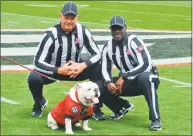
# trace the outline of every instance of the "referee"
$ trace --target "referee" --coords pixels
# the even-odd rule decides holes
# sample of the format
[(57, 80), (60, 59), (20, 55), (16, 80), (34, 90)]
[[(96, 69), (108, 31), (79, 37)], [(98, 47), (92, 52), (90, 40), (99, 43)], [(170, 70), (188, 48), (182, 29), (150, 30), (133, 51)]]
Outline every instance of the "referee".
[[(121, 98), (120, 96), (135, 96), (144, 95), (144, 96), (149, 108), (149, 118), (151, 121), (150, 130), (161, 130), (161, 122), (158, 103), (157, 91), (159, 84), (158, 73), (156, 67), (152, 63), (150, 55), (142, 40), (136, 36), (126, 32), (126, 24), (124, 18), (121, 16), (113, 16), (110, 22), (110, 28), (113, 39), (111, 40), (104, 46), (102, 54), (102, 75), (106, 85), (106, 90), (103, 90), (104, 94), (103, 100), (104, 104), (115, 113), (109, 117), (112, 119), (119, 119), (123, 117), (126, 113), (132, 109), (133, 104)], [(113, 78), (111, 72), (112, 68), (113, 63), (118, 69), (120, 71), (119, 76)]]
[[(78, 18), (78, 14), (77, 5), (73, 2), (68, 2), (64, 4), (60, 14), (59, 15), (60, 23), (53, 26), (48, 29), (44, 33), (43, 38), (39, 44), (34, 60), (34, 70), (35, 70), (53, 78), (60, 80), (79, 81), (87, 79), (96, 83), (100, 86), (99, 83), (102, 78), (101, 71), (101, 65), (99, 61), (101, 60), (101, 53), (91, 35), (90, 31), (85, 27), (78, 23), (77, 22)], [(43, 86), (54, 82), (35, 73), (31, 72), (28, 77), (28, 85), (34, 100), (35, 101), (31, 115), (33, 117), (41, 117), (43, 113), (43, 110), (48, 103), (48, 100), (44, 98), (42, 93), (43, 91)], [(82, 60), (80, 56), (81, 51), (84, 47), (88, 51), (90, 55), (87, 60)]]

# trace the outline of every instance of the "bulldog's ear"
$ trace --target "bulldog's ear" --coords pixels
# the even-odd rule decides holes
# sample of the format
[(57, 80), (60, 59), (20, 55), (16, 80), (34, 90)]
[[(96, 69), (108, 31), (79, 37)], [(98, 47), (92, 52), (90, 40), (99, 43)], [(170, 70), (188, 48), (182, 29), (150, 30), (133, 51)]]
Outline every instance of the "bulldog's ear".
[(100, 96), (100, 90), (97, 88), (94, 89), (95, 92), (95, 96), (99, 98)]
[(80, 83), (77, 83), (76, 86), (76, 88), (81, 88), (82, 87)]
[(87, 84), (92, 84), (93, 82), (92, 81), (88, 81)]
[(99, 88), (98, 91), (98, 98), (99, 98), (101, 94)]

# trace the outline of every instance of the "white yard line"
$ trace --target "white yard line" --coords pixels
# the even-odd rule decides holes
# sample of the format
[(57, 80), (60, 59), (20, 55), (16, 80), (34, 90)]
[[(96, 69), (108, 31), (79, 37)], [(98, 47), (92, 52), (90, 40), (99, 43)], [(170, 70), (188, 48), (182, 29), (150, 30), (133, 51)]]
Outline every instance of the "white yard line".
[[(47, 19), (52, 20), (59, 21), (59, 19), (46, 17), (34, 16), (29, 15), (17, 14), (13, 13), (1, 12), (2, 17), (3, 15), (10, 16), (19, 16), (31, 18), (43, 19), (43, 20)], [(85, 21), (87, 22), (81, 21), (82, 22), (78, 21), (81, 23), (87, 24), (100, 25), (105, 26), (109, 26), (109, 24), (98, 23), (90, 22)]]
[[(43, 35), (37, 34), (33, 34), (31, 35), (1, 35), (1, 43), (19, 43), (34, 42), (38, 42), (42, 39)], [(174, 35), (170, 34), (172, 35), (138, 35), (140, 38), (145, 39), (166, 39), (179, 38), (177, 39), (184, 38), (191, 38), (191, 34), (182, 34)], [(93, 35), (93, 38), (97, 41), (107, 41), (113, 38), (111, 37), (113, 36), (101, 36)]]
[[(158, 59), (152, 60), (155, 65), (159, 65), (174, 64), (189, 63), (191, 63), (191, 58), (193, 57), (182, 57), (184, 58), (180, 58), (164, 59)], [(1, 65), (1, 71), (14, 70), (18, 71), (23, 70), (21, 71), (25, 70), (27, 70), (23, 68), (23, 67), (15, 65)], [(33, 69), (33, 65), (23, 65), (29, 68)]]
[(48, 19), (52, 20), (59, 21), (59, 19), (46, 17), (37, 16), (27, 15), (20, 14), (12, 13), (5, 12), (1, 12), (2, 17), (3, 15), (10, 16), (17, 16), (28, 17), (33, 18), (44, 19)]
[[(181, 33), (190, 34), (193, 32), (189, 31), (178, 31), (164, 30), (152, 30), (138, 29), (140, 30), (134, 29), (128, 29), (128, 33), (129, 31), (136, 32), (152, 32), (167, 33)], [(32, 32), (37, 31), (42, 31), (42, 32), (46, 30), (44, 29), (1, 29), (2, 33), (3, 32), (15, 31), (13, 32), (18, 31), (24, 31), (22, 32), (30, 31), (34, 31)], [(89, 29), (93, 32), (109, 32), (110, 34), (110, 30), (108, 29)]]
[[(10, 71), (8, 70), (13, 71), (13, 70), (16, 71), (30, 71), (28, 70), (27, 70), (24, 68), (20, 66), (16, 65), (1, 65), (1, 71), (8, 71), (6, 70)], [(35, 67), (32, 65), (23, 65), (28, 68), (32, 69)]]
[[(17, 48), (17, 47), (15, 48), (1, 48), (1, 55), (4, 56), (24, 56), (35, 55), (35, 53), (37, 49), (37, 47), (21, 47)], [(154, 43), (146, 43), (144, 44), (148, 47), (154, 45)], [(105, 45), (98, 45), (100, 51), (102, 51), (102, 50), (104, 46)], [(82, 53), (87, 53), (87, 52), (85, 48), (83, 48)], [(18, 45), (19, 47), (19, 44)], [(38, 44), (37, 45), (38, 47)]]
[(53, 8), (58, 7), (58, 5), (44, 4), (25, 4), (25, 6), (36, 7), (46, 7)]
[[(136, 4), (149, 5), (162, 6), (160, 5), (165, 6), (169, 6), (169, 7), (173, 6), (171, 7), (175, 6), (179, 7), (177, 6), (182, 7), (191, 7), (191, 2), (192, 1), (185, 1), (190, 3), (189, 5), (186, 5), (178, 4), (179, 2), (179, 0), (177, 4), (173, 1), (172, 2), (170, 1), (166, 2), (168, 1), (150, 1), (152, 2), (148, 1), (143, 1), (145, 2), (139, 1), (106, 1), (104, 2), (115, 3), (119, 3), (130, 4), (131, 3)], [(111, 5), (114, 6), (118, 6), (116, 5)], [(184, 0), (183, 2), (185, 2)]]
[(179, 88), (183, 88), (192, 87), (190, 86), (173, 86), (172, 87)]
[(10, 21), (8, 21), (8, 23), (13, 24), (20, 24), (18, 22)]
[(145, 22), (142, 20), (130, 20), (130, 22)]
[(19, 102), (18, 102), (4, 98), (5, 97), (1, 97), (1, 102), (5, 102), (11, 104), (19, 104)]
[(1, 48), (1, 55), (4, 56), (26, 56), (35, 55), (35, 53), (37, 49), (37, 47), (23, 47), (25, 48), (22, 47), (20, 48)]
[(167, 19), (159, 19), (160, 21), (169, 22), (171, 21)]
[(158, 16), (171, 16), (182, 17), (185, 18), (183, 17), (191, 18), (191, 16), (187, 16), (174, 14), (163, 14), (161, 13), (157, 14), (159, 13), (145, 12), (140, 12), (128, 10), (116, 10), (108, 9), (94, 8), (88, 8), (88, 9), (100, 11), (104, 11), (115, 12), (120, 12), (118, 13), (122, 12), (127, 13), (142, 14), (149, 15), (147, 14)]
[[(43, 20), (47, 19), (57, 21), (59, 21), (59, 19), (46, 17), (35, 16), (27, 15), (13, 13), (1, 12), (2, 17), (3, 15), (10, 16), (22, 16), (26, 18), (27, 17), (32, 18), (43, 19)], [(128, 12), (135, 13), (146, 14), (144, 15), (149, 14), (153, 14), (157, 15), (157, 13), (140, 12), (125, 11), (119, 10), (115, 10), (103, 9), (95, 8), (91, 8), (89, 9), (100, 10), (105, 10), (109, 11), (113, 12), (111, 11), (124, 12)], [(79, 21), (79, 23), (91, 24), (96, 25), (109, 26), (109, 24), (98, 23), (92, 22)], [(191, 20), (191, 17), (189, 16), (178, 15), (170, 14), (160, 14), (158, 15), (169, 16), (177, 16), (185, 18), (190, 18)]]
[(160, 79), (165, 80), (170, 82), (175, 83), (182, 85), (188, 86), (191, 87), (191, 84), (183, 82), (176, 80), (171, 79), (163, 77), (159, 77)]
[(192, 57), (183, 57), (179, 58), (175, 58), (161, 59), (154, 59), (152, 60), (155, 65), (167, 65), (174, 64), (187, 63), (191, 63), (192, 61)]
[(39, 22), (51, 24), (53, 22), (50, 22), (42, 20), (42, 21)]

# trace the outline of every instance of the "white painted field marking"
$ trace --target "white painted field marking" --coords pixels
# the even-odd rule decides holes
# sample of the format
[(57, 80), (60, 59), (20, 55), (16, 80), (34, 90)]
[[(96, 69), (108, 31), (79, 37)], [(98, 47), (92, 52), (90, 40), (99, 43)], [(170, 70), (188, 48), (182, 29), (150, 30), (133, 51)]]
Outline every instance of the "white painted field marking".
[(35, 53), (37, 49), (37, 47), (27, 47), (21, 48), (23, 47), (19, 48), (1, 48), (1, 55), (4, 56), (24, 56), (35, 55)]
[[(106, 1), (104, 2), (108, 2), (111, 3), (109, 2), (114, 3), (126, 3), (130, 4), (131, 3), (135, 4), (150, 5), (154, 5), (161, 6), (159, 5), (167, 6), (171, 6), (169, 7), (174, 6), (187, 7), (191, 7), (191, 4), (191, 1), (187, 1), (185, 2), (189, 2), (190, 4), (188, 5), (181, 5), (184, 4), (185, 1), (182, 1), (184, 2), (180, 3), (179, 0), (177, 4), (176, 3), (172, 1), (173, 2), (169, 1), (168, 2), (166, 1), (158, 1), (160, 2), (156, 1), (157, 2), (151, 1), (152, 2), (148, 1), (143, 2), (139, 1), (141, 2), (137, 1)], [(109, 5), (112, 6), (118, 6), (116, 5)], [(121, 6), (120, 4), (119, 6)]]
[[(12, 16), (22, 16), (31, 18), (46, 19), (58, 21), (60, 20), (58, 19), (45, 17), (35, 16), (28, 15), (18, 14), (13, 13), (1, 12), (1, 15)], [(176, 31), (172, 31), (162, 30), (164, 31), (157, 30), (159, 31), (155, 30), (133, 30), (137, 32), (139, 31), (142, 32), (171, 32), (172, 33)], [(97, 23), (91, 22), (87, 22), (79, 21), (79, 23), (91, 24), (96, 25), (109, 26), (109, 24)], [(175, 33), (182, 33), (180, 32), (188, 33), (190, 32), (184, 31), (179, 31)], [(184, 16), (186, 19), (188, 18), (192, 19), (191, 18), (190, 16)], [(107, 30), (101, 30), (104, 31), (109, 31)], [(98, 31), (97, 29), (96, 31)]]
[(145, 43), (145, 46), (148, 47), (154, 45), (156, 43)]
[(109, 20), (101, 20), (104, 22), (108, 22), (109, 24)]
[(64, 94), (69, 94), (69, 92), (64, 92)]
[[(24, 4), (28, 6), (41, 7), (61, 7), (62, 5), (63, 4), (59, 5), (47, 4), (45, 4), (35, 3), (33, 1), (29, 1), (34, 3), (28, 4), (30, 3), (29, 2), (17, 1), (8, 1), (11, 2), (20, 3)], [(89, 5), (77, 4), (78, 7), (87, 7), (91, 5)]]
[[(191, 62), (192, 57), (185, 57), (181, 58), (173, 58), (167, 59), (169, 58), (165, 59), (154, 59), (152, 60), (155, 65), (159, 65), (170, 64), (174, 64), (187, 63), (191, 63), (192, 61)], [(8, 70), (18, 70), (18, 71), (22, 70), (26, 70), (26, 69), (20, 66), (14, 65), (1, 65), (1, 71)], [(32, 65), (23, 65), (31, 69), (32, 69), (35, 67)], [(112, 67), (115, 68), (115, 66)]]
[(45, 19), (55, 20), (59, 20), (60, 19), (46, 17), (34, 16), (30, 15), (26, 15), (13, 13), (1, 12), (1, 15), (12, 16), (19, 16), (32, 18)]
[(170, 82), (175, 83), (182, 85), (188, 86), (191, 87), (191, 84), (183, 82), (176, 80), (171, 79), (162, 77), (159, 77), (160, 79), (165, 80)]
[(192, 61), (192, 57), (183, 57), (179, 58), (175, 58), (161, 59), (154, 59), (152, 60), (155, 65), (159, 65), (160, 64), (165, 65), (169, 64), (168, 65), (172, 64), (187, 63), (191, 63)]
[[(138, 35), (138, 37), (140, 37), (142, 39), (169, 39), (176, 38), (174, 39), (179, 38), (177, 39), (184, 38), (191, 38), (191, 34), (184, 34), (174, 35), (170, 34), (172, 35)], [(109, 36), (98, 36), (94, 35), (93, 38), (97, 41), (106, 41), (111, 39), (113, 37)]]
[(108, 11), (113, 12), (113, 11), (117, 12), (132, 13), (139, 14), (143, 14), (147, 15), (147, 14), (159, 16), (169, 16), (184, 17), (191, 18), (191, 16), (178, 15), (174, 14), (163, 14), (159, 13), (158, 15), (158, 13), (146, 12), (139, 12), (127, 10), (126, 11), (124, 10), (114, 10), (108, 9), (94, 8), (88, 8), (88, 9), (100, 11)]
[[(10, 70), (21, 71), (25, 70), (26, 71), (30, 71), (28, 70), (27, 70), (24, 68), (20, 66), (16, 65), (1, 65), (1, 71), (6, 70)], [(28, 68), (32, 69), (35, 67), (32, 65), (23, 65)]]
[[(32, 55), (31, 56), (35, 55), (35, 53), (37, 49), (37, 47), (22, 47), (20, 48), (1, 48), (1, 55), (4, 56), (28, 56)], [(102, 51), (104, 45), (98, 45), (100, 51)], [(85, 47), (83, 47), (83, 51), (82, 49), (81, 53), (87, 53), (87, 49), (86, 51)]]
[(167, 19), (159, 19), (160, 21), (169, 22), (171, 21)]
[[(12, 16), (20, 16), (32, 18), (45, 19), (54, 20), (59, 21), (59, 19), (45, 17), (35, 16), (28, 15), (18, 14), (13, 13), (1, 12), (1, 15), (4, 15), (9, 16), (7, 15)], [(89, 24), (96, 25), (109, 26), (109, 24), (96, 23), (90, 22), (86, 22), (82, 21), (80, 22), (79, 20), (79, 23)]]
[(8, 23), (13, 24), (20, 24), (18, 22), (8, 21)]
[(190, 86), (173, 86), (171, 87), (181, 88), (192, 87)]
[(144, 22), (141, 20), (130, 20), (130, 22)]
[[(130, 4), (131, 3), (136, 4), (151, 5), (156, 5), (160, 6), (158, 5), (169, 6), (174, 6), (187, 7), (191, 7), (191, 3), (191, 1), (181, 1), (181, 2), (179, 1), (176, 3), (172, 1), (167, 1), (169, 2), (165, 1), (155, 1), (157, 2), (151, 1), (147, 1), (143, 2), (139, 1), (105, 1), (103, 2), (110, 3), (124, 3), (128, 4), (126, 3)], [(18, 1), (8, 1), (10, 2), (19, 3), (27, 4), (30, 2)], [(106, 5), (107, 6), (118, 6), (116, 5), (108, 5), (110, 4)], [(184, 2), (190, 3), (190, 4), (185, 4), (184, 6)], [(39, 4), (37, 3), (30, 3), (33, 4)], [(119, 6), (123, 6), (121, 5), (119, 4)], [(79, 6), (78, 3), (77, 5)]]
[(86, 5), (78, 4), (77, 6), (81, 8), (82, 7), (89, 7), (91, 5)]
[(192, 18), (184, 18), (184, 20), (192, 20)]
[[(1, 35), (1, 43), (19, 43), (34, 42), (38, 42), (42, 39), (43, 35), (37, 34), (33, 34), (31, 35)], [(165, 39), (180, 38), (178, 39), (183, 38), (191, 38), (191, 34), (184, 34), (174, 35), (170, 34), (172, 35), (137, 35), (141, 38), (144, 39)], [(93, 35), (93, 38), (97, 41), (107, 41), (113, 38), (111, 37), (113, 36), (101, 36)]]
[[(179, 34), (183, 34), (181, 33), (186, 34), (192, 34), (192, 31), (179, 31), (165, 30), (153, 30), (139, 29), (128, 29), (128, 31), (133, 32), (150, 32), (165, 33), (169, 33), (174, 34), (172, 33)], [(34, 31), (32, 32), (37, 31), (42, 31), (42, 32), (46, 30), (44, 29), (1, 29), (2, 32), (6, 32), (13, 31), (15, 32), (20, 31), (25, 32), (30, 31)], [(89, 29), (93, 32), (109, 32), (110, 34), (110, 30), (108, 29)]]
[(54, 5), (46, 4), (25, 4), (25, 6), (36, 7), (50, 7), (48, 8), (52, 7), (50, 8), (57, 7), (58, 7), (58, 5)]
[[(1, 48), (1, 55), (4, 56), (24, 56), (35, 55), (35, 53), (37, 49), (37, 47), (21, 47), (19, 48)], [(153, 45), (156, 43), (145, 43), (146, 47), (148, 47)], [(102, 51), (102, 50), (104, 46), (105, 45), (98, 45), (100, 51)], [(87, 53), (87, 50), (84, 48), (83, 47), (82, 53)], [(37, 45), (38, 47), (38, 44)]]
[(42, 20), (42, 21), (39, 22), (46, 23), (53, 23), (51, 22), (50, 22)]
[(36, 42), (40, 42), (41, 38), (42, 40), (43, 35), (31, 34), (33, 35), (1, 35), (1, 43), (21, 43)]
[(3, 97), (1, 97), (1, 102), (5, 102), (11, 104), (19, 104), (19, 102), (16, 102), (12, 100), (7, 99)]

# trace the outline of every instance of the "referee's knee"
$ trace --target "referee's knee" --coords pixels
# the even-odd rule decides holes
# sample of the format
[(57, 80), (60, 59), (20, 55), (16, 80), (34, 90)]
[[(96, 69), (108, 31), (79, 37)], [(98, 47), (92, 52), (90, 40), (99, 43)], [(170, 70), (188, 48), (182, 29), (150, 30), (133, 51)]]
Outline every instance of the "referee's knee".
[(42, 83), (42, 77), (39, 75), (33, 72), (31, 72), (27, 78), (27, 82), (30, 84), (34, 84), (35, 82), (35, 84)]
[(138, 76), (138, 78), (139, 82), (150, 82), (149, 79), (150, 73), (148, 72), (142, 72), (144, 73), (140, 73)]

